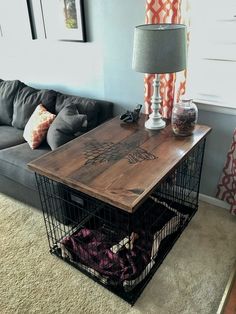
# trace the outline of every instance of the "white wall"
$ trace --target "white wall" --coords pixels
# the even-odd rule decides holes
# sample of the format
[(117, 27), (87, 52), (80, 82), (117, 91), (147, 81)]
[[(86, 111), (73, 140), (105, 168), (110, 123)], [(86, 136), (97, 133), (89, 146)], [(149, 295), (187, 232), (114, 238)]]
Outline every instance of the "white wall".
[(122, 5), (120, 0), (104, 0), (103, 12), (105, 23), (104, 38), (103, 42), (104, 48), (104, 71), (105, 97), (120, 105), (116, 107), (116, 113), (124, 111), (124, 108), (131, 108), (135, 107), (137, 103), (143, 103), (144, 95), (143, 74), (133, 71), (131, 67), (132, 63), (133, 39), (134, 27), (139, 24), (144, 24), (145, 18), (145, 0), (134, 0), (122, 1)]
[(236, 115), (223, 114), (219, 113), (202, 110), (200, 109), (198, 123), (210, 126), (212, 130), (206, 141), (205, 154), (203, 168), (202, 170), (201, 187), (200, 189), (202, 194), (205, 194), (210, 196), (215, 197), (217, 190), (217, 184), (220, 178), (226, 159), (226, 155), (230, 148), (232, 140), (233, 132), (236, 127)]

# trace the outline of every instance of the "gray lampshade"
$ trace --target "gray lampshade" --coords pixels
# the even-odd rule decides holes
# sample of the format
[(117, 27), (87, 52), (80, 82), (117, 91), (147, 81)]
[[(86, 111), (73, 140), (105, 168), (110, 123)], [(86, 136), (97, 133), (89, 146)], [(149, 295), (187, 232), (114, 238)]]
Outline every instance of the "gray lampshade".
[(180, 71), (186, 68), (186, 26), (182, 24), (147, 24), (141, 25), (135, 27), (134, 39), (133, 56), (132, 68), (136, 71), (139, 72), (151, 74), (172, 73)]

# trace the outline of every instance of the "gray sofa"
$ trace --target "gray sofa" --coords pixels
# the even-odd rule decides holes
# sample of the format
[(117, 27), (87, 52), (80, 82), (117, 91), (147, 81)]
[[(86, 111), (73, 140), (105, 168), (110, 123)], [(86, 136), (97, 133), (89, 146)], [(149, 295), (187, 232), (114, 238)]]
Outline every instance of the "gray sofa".
[[(71, 115), (71, 108), (77, 110), (81, 115), (86, 116), (87, 124), (76, 131), (76, 120), (72, 120), (74, 124), (72, 128), (66, 129), (59, 123), (59, 127), (54, 124), (54, 132), (51, 132), (51, 137), (50, 141), (54, 142), (54, 133), (57, 138), (56, 145), (58, 146), (84, 133), (102, 123), (112, 117), (113, 113), (113, 104), (107, 101), (91, 99), (77, 96), (66, 95), (53, 90), (38, 90), (29, 86), (18, 80), (10, 81), (4, 80), (0, 80), (0, 180), (0, 192), (33, 206), (37, 208), (41, 208), (39, 196), (37, 190), (36, 182), (34, 173), (28, 169), (27, 164), (31, 161), (50, 151), (52, 146), (50, 147), (46, 138), (38, 148), (32, 150), (27, 142), (24, 140), (23, 135), (24, 127), (38, 104), (42, 103), (47, 110), (55, 114), (59, 117), (59, 113), (62, 113), (63, 108), (70, 108), (70, 115)], [(49, 129), (53, 126), (55, 119)], [(69, 122), (66, 121), (64, 126)], [(71, 119), (71, 116), (66, 116)]]

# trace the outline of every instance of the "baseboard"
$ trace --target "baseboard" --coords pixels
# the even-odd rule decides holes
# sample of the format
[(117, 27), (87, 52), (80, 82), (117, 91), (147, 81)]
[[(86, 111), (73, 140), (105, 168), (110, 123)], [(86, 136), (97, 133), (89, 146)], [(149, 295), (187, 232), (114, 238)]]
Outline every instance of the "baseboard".
[(212, 205), (213, 205), (224, 208), (228, 210), (230, 209), (230, 205), (224, 201), (218, 199), (204, 194), (201, 194), (200, 192), (199, 196), (199, 200), (203, 201)]
[[(235, 306), (236, 304), (234, 295), (236, 295), (235, 287), (236, 275), (236, 262), (231, 273), (224, 292), (218, 309), (216, 314), (232, 313), (232, 314), (236, 312), (231, 312), (231, 310), (235, 309)], [(233, 287), (233, 291), (232, 289)]]

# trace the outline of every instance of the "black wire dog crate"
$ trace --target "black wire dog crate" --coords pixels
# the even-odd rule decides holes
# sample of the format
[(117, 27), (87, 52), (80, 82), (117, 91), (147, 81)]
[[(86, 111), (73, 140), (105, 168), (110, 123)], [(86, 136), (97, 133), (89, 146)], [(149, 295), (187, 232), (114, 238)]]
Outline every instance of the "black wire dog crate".
[(59, 183), (39, 174), (36, 177), (41, 199), (48, 239), (50, 248), (50, 252), (72, 265), (131, 304), (133, 304), (164, 259), (198, 208), (198, 196), (205, 140), (202, 140), (163, 180), (133, 214), (127, 212), (84, 194), (63, 184)]

